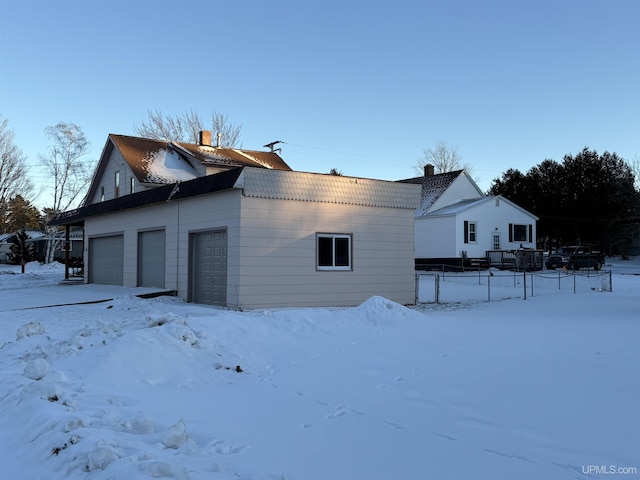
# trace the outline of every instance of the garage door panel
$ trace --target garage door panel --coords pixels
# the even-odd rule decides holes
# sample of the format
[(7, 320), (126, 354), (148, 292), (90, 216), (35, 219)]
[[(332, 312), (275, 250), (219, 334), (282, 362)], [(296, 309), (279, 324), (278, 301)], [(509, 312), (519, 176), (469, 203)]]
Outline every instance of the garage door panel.
[(123, 259), (124, 243), (122, 234), (113, 236), (91, 238), (89, 241), (89, 266), (90, 282), (100, 284), (123, 285), (123, 269), (124, 263)]
[(197, 303), (209, 304), (226, 306), (227, 268), (227, 236), (226, 231), (218, 231), (192, 234), (192, 300)]

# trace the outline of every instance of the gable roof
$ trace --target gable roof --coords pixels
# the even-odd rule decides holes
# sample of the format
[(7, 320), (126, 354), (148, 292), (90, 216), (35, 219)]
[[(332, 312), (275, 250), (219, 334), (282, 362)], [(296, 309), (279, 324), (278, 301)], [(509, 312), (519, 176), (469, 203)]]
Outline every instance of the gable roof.
[(86, 198), (93, 198), (98, 188), (97, 179), (101, 178), (114, 148), (119, 151), (138, 181), (143, 184), (153, 184), (162, 185), (191, 180), (199, 176), (196, 166), (200, 164), (208, 166), (219, 166), (225, 168), (233, 168), (247, 166), (283, 170), (292, 170), (276, 152), (257, 151), (229, 148), (223, 148), (179, 142), (174, 142), (113, 134), (109, 134)]
[(422, 186), (422, 203), (419, 209), (418, 215), (424, 215), (429, 209), (460, 176), (464, 175), (477, 191), (480, 196), (484, 196), (484, 194), (469, 175), (462, 169), (433, 175), (427, 175), (398, 181), (402, 183), (407, 183), (418, 184)]
[(492, 202), (498, 200), (532, 217), (533, 219), (538, 220), (538, 217), (500, 195), (495, 196), (484, 196), (483, 198), (462, 200), (458, 202), (430, 212), (425, 214), (423, 218), (438, 216), (443, 216), (454, 215), (488, 202)]

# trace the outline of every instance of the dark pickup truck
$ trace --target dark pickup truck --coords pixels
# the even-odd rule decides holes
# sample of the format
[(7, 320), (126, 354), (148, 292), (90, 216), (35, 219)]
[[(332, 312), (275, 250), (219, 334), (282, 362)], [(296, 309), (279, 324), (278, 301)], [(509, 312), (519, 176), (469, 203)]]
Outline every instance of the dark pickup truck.
[(577, 270), (581, 268), (592, 268), (595, 270), (600, 270), (604, 264), (604, 257), (600, 252), (592, 250), (590, 246), (568, 246), (560, 248), (550, 255), (545, 263), (547, 269), (554, 269), (560, 267), (565, 267), (572, 270)]

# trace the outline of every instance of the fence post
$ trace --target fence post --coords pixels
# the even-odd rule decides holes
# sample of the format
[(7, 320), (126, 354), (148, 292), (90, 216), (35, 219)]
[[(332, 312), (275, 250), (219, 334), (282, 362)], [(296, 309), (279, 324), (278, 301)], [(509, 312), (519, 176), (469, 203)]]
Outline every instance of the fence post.
[(491, 276), (489, 276), (487, 277), (488, 283), (488, 302), (492, 301), (491, 300), (491, 289), (490, 285), (491, 281), (490, 280)]
[(531, 297), (535, 296), (534, 295), (534, 275), (532, 271), (531, 276)]
[(526, 270), (527, 269), (523, 270), (523, 282), (524, 300), (528, 299), (527, 298), (527, 294), (526, 275)]
[(558, 270), (558, 287), (560, 291), (561, 289), (561, 272), (562, 271)]
[(576, 274), (575, 269), (572, 274), (573, 276), (573, 292), (575, 295), (576, 291)]
[(613, 291), (612, 288), (612, 273), (610, 269), (609, 272), (609, 284), (610, 290), (608, 291), (612, 292)]
[(436, 274), (435, 281), (435, 303), (438, 304), (440, 303), (439, 294), (440, 296), (440, 275), (438, 274)]

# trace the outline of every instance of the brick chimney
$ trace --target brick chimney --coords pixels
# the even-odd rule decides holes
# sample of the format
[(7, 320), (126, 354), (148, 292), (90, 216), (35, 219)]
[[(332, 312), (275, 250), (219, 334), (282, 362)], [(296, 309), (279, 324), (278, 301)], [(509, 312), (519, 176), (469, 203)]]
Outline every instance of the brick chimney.
[(434, 165), (430, 164), (426, 164), (424, 167), (424, 176), (433, 176), (434, 174)]
[(199, 144), (203, 146), (211, 146), (211, 132), (209, 131), (204, 131), (204, 130), (199, 132)]

